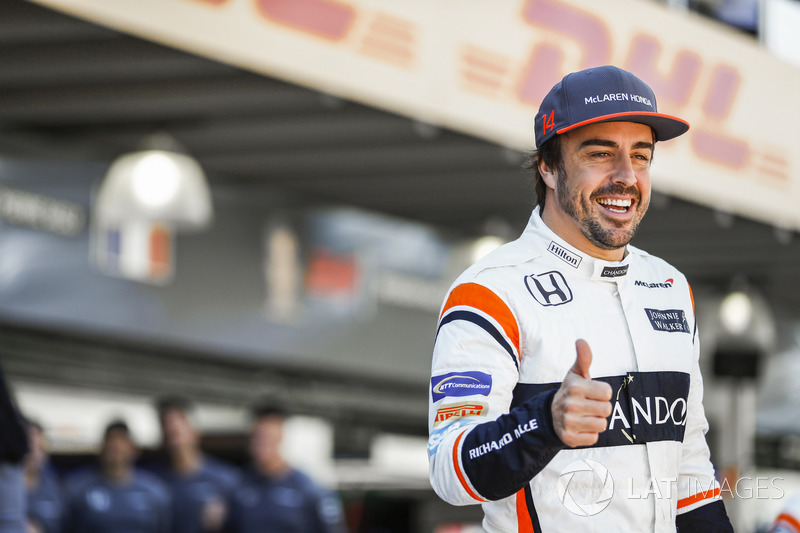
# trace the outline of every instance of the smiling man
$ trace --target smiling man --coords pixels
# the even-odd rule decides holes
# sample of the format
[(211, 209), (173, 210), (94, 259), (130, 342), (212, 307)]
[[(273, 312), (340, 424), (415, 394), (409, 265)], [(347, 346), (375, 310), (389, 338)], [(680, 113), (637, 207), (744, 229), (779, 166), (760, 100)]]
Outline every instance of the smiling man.
[(703, 410), (698, 338), (691, 291), (685, 277), (669, 264), (629, 245), (650, 202), (650, 168), (656, 143), (684, 134), (690, 128), (684, 120), (658, 113), (654, 92), (634, 74), (609, 65), (569, 74), (545, 96), (535, 120), (536, 149), (530, 161), (538, 203), (522, 236), (473, 265), (456, 280), (443, 305), (434, 348), (430, 396), (429, 447), (431, 482), (438, 495), (454, 505), (484, 504), (484, 528), (490, 532), (602, 531), (732, 532), (720, 495), (704, 434), (708, 427)]

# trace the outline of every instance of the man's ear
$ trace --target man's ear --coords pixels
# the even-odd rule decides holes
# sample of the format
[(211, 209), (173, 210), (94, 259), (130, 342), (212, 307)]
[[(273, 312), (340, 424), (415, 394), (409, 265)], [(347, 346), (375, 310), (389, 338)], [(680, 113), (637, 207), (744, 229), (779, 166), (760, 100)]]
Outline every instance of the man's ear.
[(538, 170), (540, 175), (547, 186), (552, 189), (555, 190), (557, 179), (555, 171), (546, 164), (543, 159), (540, 159), (538, 163)]

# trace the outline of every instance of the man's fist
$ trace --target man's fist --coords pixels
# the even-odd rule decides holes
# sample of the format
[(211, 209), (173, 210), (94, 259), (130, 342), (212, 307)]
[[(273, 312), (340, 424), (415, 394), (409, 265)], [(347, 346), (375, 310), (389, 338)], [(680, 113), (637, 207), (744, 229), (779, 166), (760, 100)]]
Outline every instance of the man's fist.
[(555, 431), (560, 439), (569, 447), (588, 446), (597, 442), (600, 433), (606, 429), (606, 419), (612, 412), (611, 398), (612, 390), (608, 383), (591, 380), (589, 370), (592, 360), (592, 353), (587, 341), (580, 339), (576, 342), (576, 359), (555, 395), (552, 404), (552, 413)]

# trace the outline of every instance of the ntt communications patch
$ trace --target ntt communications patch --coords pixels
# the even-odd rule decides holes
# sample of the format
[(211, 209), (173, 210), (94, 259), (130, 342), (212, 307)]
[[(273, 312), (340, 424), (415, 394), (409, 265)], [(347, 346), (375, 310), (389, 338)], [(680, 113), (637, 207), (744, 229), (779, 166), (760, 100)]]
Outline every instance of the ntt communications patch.
[(431, 379), (432, 401), (436, 402), (445, 397), (463, 396), (480, 395), (487, 396), (491, 390), (492, 386), (492, 376), (483, 372), (473, 371), (466, 371), (464, 372), (455, 372), (432, 377)]

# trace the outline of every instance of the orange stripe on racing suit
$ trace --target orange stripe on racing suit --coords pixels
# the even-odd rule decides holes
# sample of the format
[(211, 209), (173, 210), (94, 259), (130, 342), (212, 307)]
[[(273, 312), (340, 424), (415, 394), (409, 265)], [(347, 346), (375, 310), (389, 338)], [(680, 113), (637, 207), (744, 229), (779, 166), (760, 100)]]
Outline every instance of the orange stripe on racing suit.
[(462, 486), (469, 495), (474, 499), (484, 503), (488, 501), (482, 498), (475, 493), (469, 485), (463, 472), (460, 464), (459, 451), (459, 445), (466, 431), (462, 431), (455, 441), (453, 448), (453, 453), (452, 457), (456, 474)]
[[(792, 527), (796, 532), (800, 533), (800, 522), (793, 516), (785, 513), (781, 513), (777, 518), (775, 522), (776, 525), (781, 524), (786, 524)], [(769, 531), (773, 531), (772, 529)]]
[(516, 493), (516, 509), (518, 525), (518, 533), (535, 533), (529, 510), (526, 502), (525, 487)]
[(489, 289), (476, 283), (465, 283), (457, 287), (452, 291), (445, 304), (440, 319), (452, 307), (464, 305), (472, 307), (485, 313), (498, 322), (515, 348), (518, 354), (520, 353), (519, 342), (519, 329), (515, 317), (502, 299)]
[(715, 489), (698, 493), (683, 499), (679, 500), (677, 504), (677, 510), (687, 506), (694, 504), (703, 500), (716, 497), (720, 495), (720, 488)]

